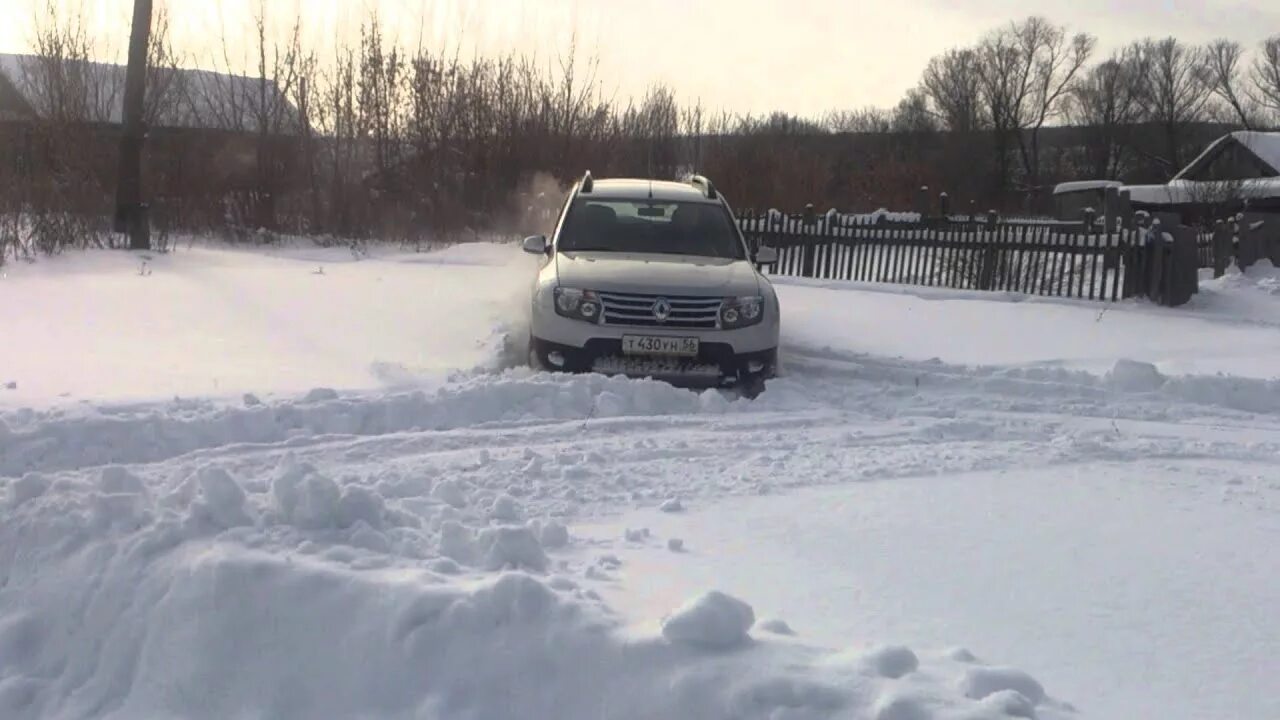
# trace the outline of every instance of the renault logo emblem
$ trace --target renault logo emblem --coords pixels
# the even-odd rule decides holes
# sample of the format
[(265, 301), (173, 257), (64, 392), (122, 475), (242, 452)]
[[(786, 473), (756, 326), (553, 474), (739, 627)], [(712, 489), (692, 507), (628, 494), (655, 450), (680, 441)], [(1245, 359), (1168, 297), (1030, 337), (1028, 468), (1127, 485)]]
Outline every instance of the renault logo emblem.
[(669, 317), (672, 309), (668, 300), (664, 298), (658, 298), (652, 307), (652, 313), (655, 319), (660, 323), (665, 323)]

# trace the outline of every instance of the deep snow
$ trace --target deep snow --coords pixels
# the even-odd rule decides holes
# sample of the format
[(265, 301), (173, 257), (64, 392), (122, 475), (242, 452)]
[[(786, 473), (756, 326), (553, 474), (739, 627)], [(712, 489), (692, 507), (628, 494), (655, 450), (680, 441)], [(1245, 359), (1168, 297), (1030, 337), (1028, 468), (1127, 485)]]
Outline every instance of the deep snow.
[[(428, 253), (353, 254), (349, 249), (282, 248), (270, 253), (196, 247), (166, 255), (92, 252), (0, 268), (0, 307), (25, 309), (6, 313), (0, 344), (0, 408), (168, 400), (176, 396), (239, 401), (246, 392), (259, 398), (288, 397), (319, 387), (372, 390), (438, 387), (460, 371), (490, 371), (519, 363), (527, 333), (527, 293), (534, 261), (509, 245), (479, 243)], [(1142, 303), (1057, 302), (987, 293), (778, 279), (785, 337), (784, 353), (832, 350), (841, 354), (1000, 367), (1061, 367), (1105, 374), (1119, 357), (1150, 362), (1169, 375), (1216, 374), (1269, 379), (1280, 377), (1280, 289), (1280, 272), (1263, 262), (1243, 274), (1207, 281), (1189, 308), (1169, 310)]]
[[(430, 254), (338, 259), (334, 251), (255, 253), (202, 249), (153, 258), (147, 275), (128, 254), (91, 253), (6, 269), (0, 299), (44, 318), (8, 325), (0, 354), (0, 410), (0, 717), (811, 718), (944, 718), (1194, 716), (1202, 709), (1232, 717), (1266, 716), (1278, 642), (1264, 609), (1278, 599), (1273, 547), (1280, 485), (1280, 384), (1273, 371), (1277, 324), (1269, 267), (1210, 282), (1192, 307), (1170, 312), (1136, 302), (1112, 306), (785, 282), (786, 373), (755, 401), (632, 380), (546, 375), (515, 366), (526, 258), (509, 246), (468, 246)], [(1205, 367), (1198, 339), (1217, 352), (1232, 340), (1235, 375), (1182, 376), (1179, 367)]]
[[(1116, 460), (1101, 448), (1081, 455), (1104, 459), (1028, 470), (1015, 467), (930, 478), (851, 484), (755, 498), (695, 503), (680, 516), (647, 509), (575, 528), (584, 537), (606, 545), (622, 561), (620, 582), (603, 590), (606, 601), (640, 623), (649, 612), (706, 587), (709, 577), (726, 593), (750, 592), (757, 612), (783, 619), (801, 640), (856, 639), (861, 646), (897, 642), (918, 649), (945, 640), (1030, 672), (1076, 704), (1084, 717), (1131, 718), (1280, 717), (1280, 702), (1272, 692), (1250, 692), (1270, 686), (1280, 651), (1280, 627), (1272, 617), (1280, 599), (1280, 556), (1268, 550), (1280, 542), (1280, 479), (1275, 456), (1259, 453), (1249, 460), (1209, 460), (1190, 457)], [(619, 525), (649, 529), (651, 542), (613, 542)], [(686, 551), (676, 557), (660, 547), (667, 537), (681, 537)], [(1146, 432), (1120, 422), (1121, 433)]]
[(13, 263), (0, 269), (0, 302), (16, 310), (5, 318), (0, 344), (0, 407), (88, 401), (126, 402), (184, 397), (238, 398), (244, 393), (294, 395), (317, 387), (392, 388), (441, 382), (455, 370), (494, 369), (509, 321), (519, 324), (531, 261), (503, 245), (479, 243), (431, 253), (388, 253), (371, 259), (345, 248), (283, 248), (269, 254), (198, 246), (163, 255), (100, 251), (69, 255), (28, 265)]

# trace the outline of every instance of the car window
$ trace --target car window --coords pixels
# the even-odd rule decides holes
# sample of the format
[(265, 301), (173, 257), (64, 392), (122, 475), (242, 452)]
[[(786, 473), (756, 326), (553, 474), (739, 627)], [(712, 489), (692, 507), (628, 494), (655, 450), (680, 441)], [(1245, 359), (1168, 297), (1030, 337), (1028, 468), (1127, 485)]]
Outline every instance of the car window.
[(665, 254), (737, 259), (746, 259), (745, 251), (728, 213), (721, 206), (710, 203), (648, 200), (592, 199), (579, 197), (574, 202), (559, 239), (559, 250), (563, 252), (616, 252)]

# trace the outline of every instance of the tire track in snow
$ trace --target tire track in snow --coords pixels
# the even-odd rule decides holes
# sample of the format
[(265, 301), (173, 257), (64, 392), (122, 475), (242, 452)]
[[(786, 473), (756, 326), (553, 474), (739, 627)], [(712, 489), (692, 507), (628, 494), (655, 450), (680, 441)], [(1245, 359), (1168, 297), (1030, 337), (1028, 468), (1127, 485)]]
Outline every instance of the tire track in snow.
[[(696, 393), (655, 382), (593, 376), (562, 376), (519, 370), (474, 376), (434, 390), (335, 398), (336, 392), (314, 392), (302, 400), (247, 407), (183, 406), (175, 411), (163, 405), (117, 408), (110, 414), (32, 417), (16, 429), (0, 424), (0, 477), (121, 464), (153, 463), (193, 454), (230, 457), (259, 450), (299, 452), (352, 438), (390, 438), (373, 444), (377, 452), (421, 452), (448, 441), (450, 432), (511, 430), (517, 443), (580, 435), (583, 426), (633, 437), (673, 423), (690, 428), (776, 429), (787, 434), (830, 426), (855, 427), (862, 436), (841, 439), (842, 446), (907, 446), (964, 441), (1045, 444), (1061, 433), (1062, 419), (1127, 420), (1210, 429), (1227, 424), (1274, 431), (1280, 403), (1270, 409), (1267, 383), (1219, 378), (1172, 378), (1154, 390), (1133, 393), (1121, 382), (1060, 369), (1031, 368), (1013, 369), (969, 368), (877, 358), (855, 358), (832, 352), (798, 350), (789, 352), (786, 374), (773, 382), (766, 393), (752, 402), (715, 391)], [(1224, 404), (1194, 402), (1211, 388), (1233, 380), (1254, 391), (1252, 404), (1275, 412), (1253, 413)], [(1264, 443), (1254, 454), (1262, 456), (1271, 450)]]

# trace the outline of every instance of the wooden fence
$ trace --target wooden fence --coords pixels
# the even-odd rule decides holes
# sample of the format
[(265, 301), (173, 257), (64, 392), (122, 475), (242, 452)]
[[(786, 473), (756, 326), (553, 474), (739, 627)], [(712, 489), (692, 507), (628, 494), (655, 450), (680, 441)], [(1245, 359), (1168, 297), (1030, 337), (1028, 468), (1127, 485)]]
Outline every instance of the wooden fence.
[(814, 214), (811, 209), (797, 214), (743, 212), (738, 219), (751, 248), (768, 246), (779, 250), (779, 261), (766, 271), (778, 275), (863, 282), (892, 283), (1110, 301), (1142, 296), (1165, 305), (1183, 305), (1197, 290), (1197, 245), (1195, 231), (1168, 217), (1131, 216), (1124, 222), (1098, 223), (1092, 218), (1074, 223), (1003, 222), (992, 213), (980, 220), (943, 215), (893, 222), (885, 218)]
[(1213, 268), (1215, 277), (1221, 277), (1233, 263), (1245, 270), (1265, 258), (1280, 268), (1280, 213), (1241, 213), (1225, 221), (1217, 221), (1212, 232), (1198, 234), (1197, 240), (1197, 257), (1199, 268)]

